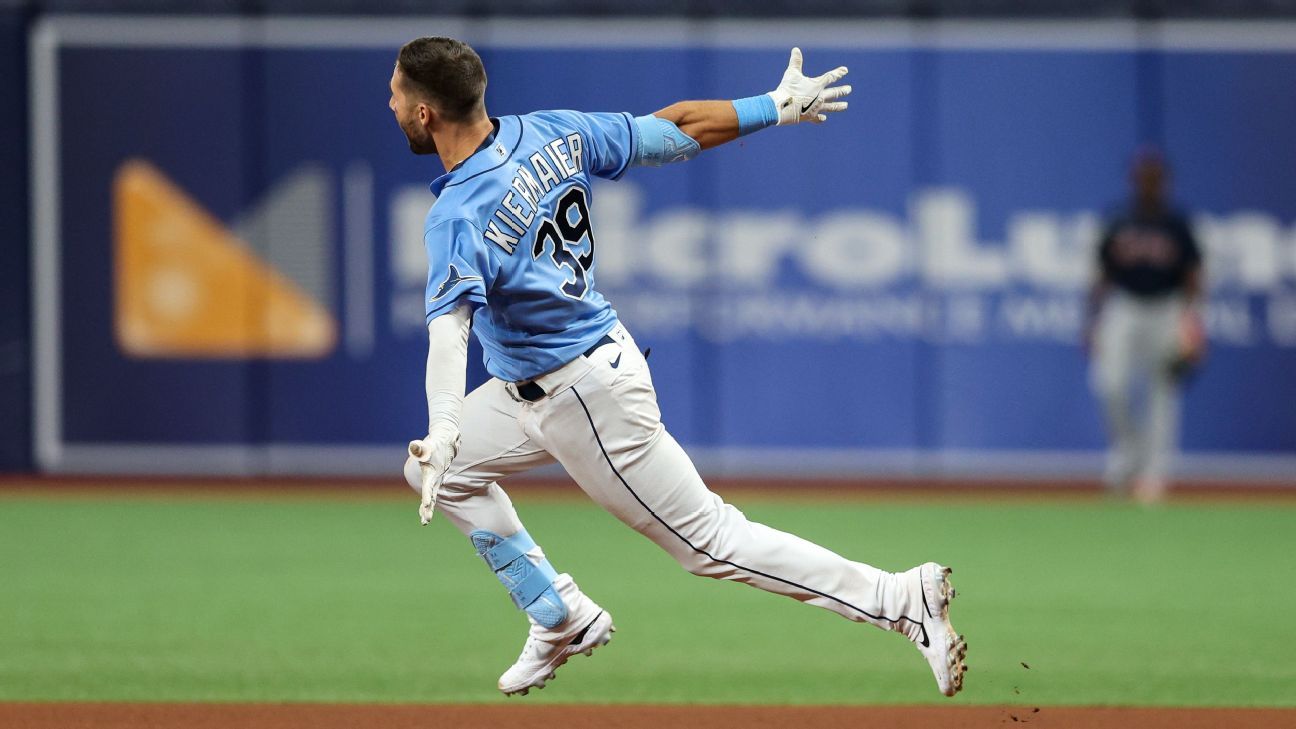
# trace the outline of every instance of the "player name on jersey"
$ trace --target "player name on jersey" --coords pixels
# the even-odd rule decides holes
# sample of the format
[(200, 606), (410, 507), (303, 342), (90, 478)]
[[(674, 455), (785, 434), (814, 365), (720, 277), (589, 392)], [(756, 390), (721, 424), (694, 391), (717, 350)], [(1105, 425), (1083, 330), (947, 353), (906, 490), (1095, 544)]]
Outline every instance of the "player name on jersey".
[(582, 140), (579, 134), (574, 133), (551, 140), (528, 158), (529, 164), (520, 164), (510, 184), (510, 189), (501, 200), (487, 226), (484, 238), (498, 245), (511, 255), (522, 236), (535, 220), (540, 200), (562, 182), (584, 169)]

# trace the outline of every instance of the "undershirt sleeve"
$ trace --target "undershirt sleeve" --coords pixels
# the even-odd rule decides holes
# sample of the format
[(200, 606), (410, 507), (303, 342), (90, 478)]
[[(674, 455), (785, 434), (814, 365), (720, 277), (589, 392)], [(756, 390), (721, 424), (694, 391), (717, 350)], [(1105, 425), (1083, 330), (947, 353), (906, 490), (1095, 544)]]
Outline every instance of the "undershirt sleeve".
[(467, 347), (471, 324), (472, 308), (469, 303), (461, 302), (449, 311), (434, 318), (428, 324), (429, 341), (425, 380), (429, 421), (428, 434), (441, 434), (451, 441), (458, 436), (462, 406), (465, 394)]

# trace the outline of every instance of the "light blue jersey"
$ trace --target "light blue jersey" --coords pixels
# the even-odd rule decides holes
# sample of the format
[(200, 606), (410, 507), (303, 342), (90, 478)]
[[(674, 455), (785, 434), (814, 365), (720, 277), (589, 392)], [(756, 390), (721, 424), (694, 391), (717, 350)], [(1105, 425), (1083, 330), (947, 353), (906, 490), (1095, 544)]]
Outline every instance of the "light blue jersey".
[(426, 296), (427, 322), (465, 300), (476, 306), (473, 327), (483, 347), (487, 372), (505, 381), (519, 382), (555, 369), (575, 359), (615, 326), (618, 317), (608, 302), (595, 289), (595, 235), (590, 221), (591, 176), (617, 179), (633, 161), (638, 132), (632, 115), (550, 111), (498, 118), (496, 134), (463, 163), (430, 184), (438, 198), (425, 222), (425, 241), (430, 267)]

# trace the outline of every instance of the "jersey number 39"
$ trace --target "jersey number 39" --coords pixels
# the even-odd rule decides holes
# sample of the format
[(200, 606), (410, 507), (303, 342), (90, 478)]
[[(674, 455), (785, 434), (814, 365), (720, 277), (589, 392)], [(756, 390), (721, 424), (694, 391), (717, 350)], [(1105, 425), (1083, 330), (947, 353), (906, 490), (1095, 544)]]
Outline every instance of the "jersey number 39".
[[(579, 186), (570, 188), (559, 200), (556, 211), (556, 220), (544, 218), (536, 232), (533, 248), (533, 259), (537, 259), (551, 246), (549, 256), (556, 267), (566, 272), (564, 284), (560, 287), (563, 294), (573, 299), (582, 299), (588, 290), (587, 273), (593, 264), (595, 243), (588, 208), (585, 191)], [(573, 254), (570, 248), (579, 246), (588, 237), (588, 250), (579, 256)]]

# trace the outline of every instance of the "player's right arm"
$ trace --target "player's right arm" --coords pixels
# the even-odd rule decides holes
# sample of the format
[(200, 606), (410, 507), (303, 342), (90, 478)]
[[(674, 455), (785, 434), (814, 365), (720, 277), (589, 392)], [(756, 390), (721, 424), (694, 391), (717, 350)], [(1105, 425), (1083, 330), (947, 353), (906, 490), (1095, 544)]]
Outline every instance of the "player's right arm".
[(804, 121), (816, 123), (826, 121), (828, 114), (845, 110), (848, 104), (841, 99), (852, 91), (849, 85), (832, 86), (847, 74), (847, 67), (839, 67), (818, 77), (806, 77), (802, 72), (801, 50), (793, 48), (788, 67), (778, 87), (769, 93), (731, 101), (698, 100), (677, 102), (652, 114), (635, 117), (628, 113), (584, 113), (568, 111), (536, 112), (576, 127), (585, 139), (581, 152), (590, 175), (617, 180), (631, 166), (657, 166), (692, 159), (703, 150), (718, 146), (770, 126), (795, 124)]
[(1113, 223), (1108, 225), (1098, 246), (1097, 263), (1097, 271), (1087, 297), (1081, 336), (1081, 346), (1086, 354), (1093, 354), (1097, 323), (1108, 294), (1113, 286), (1110, 271), (1113, 265), (1111, 254), (1114, 236), (1117, 226)]
[(763, 95), (730, 101), (681, 101), (653, 113), (651, 117), (672, 123), (683, 134), (696, 141), (701, 150), (710, 149), (768, 126), (794, 124), (805, 121), (820, 123), (827, 120), (827, 114), (846, 110), (848, 102), (839, 100), (851, 92), (850, 85), (832, 86), (849, 72), (843, 65), (817, 77), (806, 77), (802, 71), (802, 55), (799, 48), (793, 48), (787, 68), (777, 89)]
[(806, 77), (802, 71), (802, 53), (793, 47), (788, 66), (779, 85), (772, 91), (762, 95), (729, 101), (702, 100), (677, 102), (649, 115), (635, 118), (638, 140), (632, 165), (659, 166), (663, 164), (691, 159), (703, 150), (713, 148), (768, 127), (794, 124), (805, 121), (820, 123), (826, 121), (828, 114), (846, 110), (848, 102), (840, 100), (852, 91), (849, 85), (833, 86), (849, 72), (843, 65), (817, 77)]

